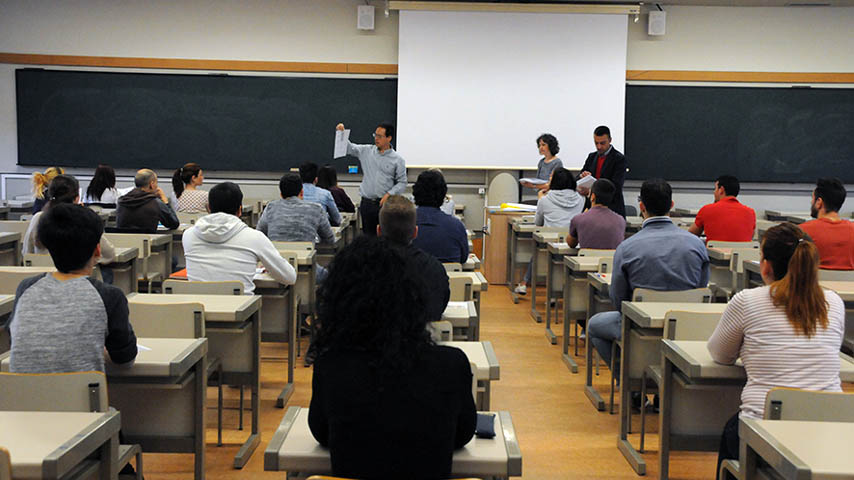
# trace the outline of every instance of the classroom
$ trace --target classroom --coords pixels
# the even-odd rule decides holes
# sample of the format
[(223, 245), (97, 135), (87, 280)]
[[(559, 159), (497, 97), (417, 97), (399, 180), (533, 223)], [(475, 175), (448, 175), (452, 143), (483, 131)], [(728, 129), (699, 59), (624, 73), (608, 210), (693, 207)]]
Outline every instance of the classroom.
[[(254, 278), (255, 295), (203, 302), (208, 336), (173, 344), (140, 326), (139, 345), (182, 352), (182, 373), (147, 377), (142, 382), (108, 369), (111, 403), (122, 415), (102, 414), (109, 439), (101, 454), (121, 443), (141, 444), (146, 478), (229, 478), (331, 474), (331, 469), (295, 471), (286, 447), (312, 436), (307, 430), (288, 434), (308, 416), (314, 369), (303, 366), (315, 331), (290, 322), (319, 315), (314, 281), (335, 256), (358, 238), (366, 167), (352, 152), (346, 161), (331, 156), (338, 121), (344, 124), (354, 144), (372, 144), (371, 133), (384, 122), (396, 123), (405, 170), (403, 196), (418, 202), (413, 186), (434, 167), (440, 168), (473, 257), (449, 269), (451, 300), (441, 319), (453, 323), (450, 335), (476, 367), (475, 405), (506, 425), (502, 470), (457, 470), (456, 456), (452, 477), (497, 478), (714, 478), (720, 432), (734, 410), (685, 421), (685, 410), (738, 408), (744, 368), (713, 363), (703, 341), (698, 351), (660, 339), (677, 309), (718, 320), (736, 292), (764, 284), (759, 255), (762, 234), (782, 222), (808, 222), (819, 177), (838, 177), (850, 195), (852, 146), (845, 143), (854, 89), (854, 5), (848, 0), (796, 3), (779, 0), (676, 0), (670, 3), (466, 2), (355, 0), (284, 0), (233, 2), (227, 0), (34, 2), (9, 0), (0, 3), (0, 192), (7, 223), (29, 218), (34, 174), (56, 164), (78, 180), (82, 199), (99, 162), (115, 166), (115, 188), (131, 191), (142, 167), (153, 169), (168, 196), (174, 169), (193, 161), (204, 170), (203, 190), (232, 181), (243, 195), (238, 226), (258, 227), (267, 203), (284, 197), (282, 173), (294, 173), (307, 162), (335, 167), (338, 184), (358, 210), (332, 223), (333, 245), (281, 245), (264, 229), (295, 277), (288, 286), (269, 269)], [(594, 128), (607, 124), (613, 148), (625, 154), (628, 169), (622, 187), (626, 238), (646, 228), (640, 203), (644, 181), (661, 176), (671, 190), (673, 224), (690, 233), (700, 208), (718, 200), (719, 176), (734, 174), (741, 180), (737, 201), (753, 209), (756, 222), (747, 243), (702, 245), (708, 264), (708, 298), (657, 300), (680, 308), (622, 310), (624, 338), (613, 351), (618, 355), (648, 355), (620, 373), (592, 348), (576, 323), (613, 308), (609, 296), (613, 251), (590, 254), (568, 246), (569, 229), (534, 225), (536, 193), (519, 182), (536, 175), (540, 134), (554, 133), (560, 141), (560, 159), (575, 178), (594, 150)], [(185, 81), (183, 89), (225, 81), (232, 101), (245, 93), (256, 117), (233, 122), (235, 135), (208, 140), (189, 129), (147, 139), (145, 145), (104, 137), (86, 158), (87, 145), (53, 147), (53, 161), (32, 161), (43, 153), (30, 128), (39, 115), (17, 93), (43, 77), (61, 86), (66, 74), (81, 76), (75, 92), (108, 94), (113, 80), (142, 86), (148, 77)], [(203, 296), (166, 280), (188, 263), (186, 232), (203, 214), (178, 214), (179, 226), (132, 240), (115, 231), (115, 210), (99, 209), (117, 257), (99, 269), (129, 296), (132, 316)], [(723, 109), (782, 97), (781, 112), (809, 114), (775, 130), (779, 119), (762, 117), (738, 131), (737, 152), (704, 152), (732, 131), (722, 115), (695, 104), (688, 119), (676, 115), (689, 90)], [(532, 44), (515, 52), (513, 71), (502, 72), (501, 54), (486, 69), (469, 57), (490, 40), (454, 37), (489, 15), (537, 20), (534, 24), (478, 24), (478, 28), (507, 28), (494, 39), (510, 58), (515, 34)], [(0, 233), (0, 281), (16, 267), (35, 275), (56, 270), (21, 252), (27, 226), (3, 225)], [(144, 383), (182, 383), (184, 395), (163, 401), (164, 408), (193, 409), (195, 417), (176, 414), (162, 424), (126, 426), (131, 414), (144, 418), (146, 401), (158, 404), (168, 387), (133, 398)], [(245, 158), (220, 158), (212, 150), (235, 152), (245, 145), (234, 138), (251, 135), (292, 104), (279, 131), (271, 130)], [(813, 133), (789, 150), (808, 153), (806, 161), (783, 157), (767, 143), (786, 140), (805, 122)], [(265, 82), (284, 81), (322, 93), (275, 98), (263, 106)], [(843, 317), (852, 317), (847, 271), (817, 279), (844, 300)], [(685, 405), (678, 392), (693, 381), (705, 388), (721, 388), (719, 406), (707, 398)], [(133, 153), (180, 140), (184, 134), (193, 147), (167, 159)], [(429, 89), (446, 81), (453, 83), (485, 107), (453, 109), (462, 99)], [(50, 127), (73, 136), (86, 133), (85, 119), (63, 118), (66, 123)], [(631, 411), (643, 383), (657, 406)], [(841, 391), (854, 391), (848, 357), (842, 357)], [(710, 380), (685, 366), (685, 356), (722, 376)], [(666, 12), (666, 33), (650, 35), (650, 17)], [(359, 7), (370, 6), (372, 29), (358, 29)], [(492, 89), (502, 82), (519, 90), (517, 102)], [(120, 158), (102, 162), (104, 147), (124, 146)], [(136, 118), (111, 112), (119, 128), (136, 125)], [(223, 127), (241, 107), (235, 100), (218, 122)], [(852, 219), (850, 199), (838, 207), (838, 218)], [(534, 275), (523, 295), (516, 290), (527, 270)], [(14, 287), (7, 296), (4, 322), (13, 309)], [(499, 207), (507, 203), (530, 205), (523, 212)], [(806, 468), (807, 458), (795, 458), (793, 471)], [(849, 318), (843, 335), (848, 343), (854, 323)], [(601, 24), (567, 23), (589, 16)], [(422, 36), (438, 33), (434, 44), (425, 46)], [(819, 124), (825, 118), (842, 119), (830, 128)], [(281, 149), (281, 163), (263, 156)], [(130, 459), (137, 453), (120, 446), (118, 453)], [(811, 101), (826, 92), (831, 104)], [(627, 350), (640, 337), (640, 354)], [(52, 478), (44, 463), (39, 478)], [(560, 45), (578, 40), (575, 50)]]

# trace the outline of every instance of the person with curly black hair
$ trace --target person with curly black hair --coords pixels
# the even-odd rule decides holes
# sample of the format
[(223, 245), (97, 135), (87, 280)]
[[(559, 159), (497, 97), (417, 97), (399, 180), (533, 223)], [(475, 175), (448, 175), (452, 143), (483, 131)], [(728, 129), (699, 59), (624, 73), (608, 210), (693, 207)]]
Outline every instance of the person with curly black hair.
[(363, 236), (340, 251), (330, 265), (329, 275), (318, 294), (318, 334), (312, 346), (317, 352), (312, 381), (312, 395), (309, 412), (309, 427), (319, 443), (329, 448), (333, 475), (354, 478), (394, 478), (437, 479), (450, 478), (453, 451), (469, 442), (475, 430), (476, 414), (472, 391), (472, 377), (468, 359), (460, 349), (434, 345), (426, 328), (431, 316), (423, 306), (428, 300), (420, 272), (409, 258), (407, 247), (387, 238)]
[(418, 236), (412, 241), (413, 245), (434, 256), (442, 263), (465, 263), (469, 253), (467, 236), (465, 227), (459, 219), (442, 211), (441, 208), (447, 192), (447, 185), (441, 172), (435, 169), (431, 169), (421, 173), (413, 187), (413, 194), (416, 206)]

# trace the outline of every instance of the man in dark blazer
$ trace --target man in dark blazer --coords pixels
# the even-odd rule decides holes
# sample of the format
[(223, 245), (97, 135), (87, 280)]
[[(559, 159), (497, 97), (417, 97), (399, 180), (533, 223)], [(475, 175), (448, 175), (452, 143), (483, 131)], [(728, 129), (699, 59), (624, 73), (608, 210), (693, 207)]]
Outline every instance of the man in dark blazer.
[(579, 178), (594, 175), (595, 179), (607, 178), (615, 185), (616, 191), (612, 202), (608, 207), (625, 218), (625, 207), (623, 193), (623, 187), (626, 171), (626, 161), (625, 156), (611, 145), (610, 129), (606, 126), (599, 126), (594, 131), (594, 139), (596, 150), (588, 155)]

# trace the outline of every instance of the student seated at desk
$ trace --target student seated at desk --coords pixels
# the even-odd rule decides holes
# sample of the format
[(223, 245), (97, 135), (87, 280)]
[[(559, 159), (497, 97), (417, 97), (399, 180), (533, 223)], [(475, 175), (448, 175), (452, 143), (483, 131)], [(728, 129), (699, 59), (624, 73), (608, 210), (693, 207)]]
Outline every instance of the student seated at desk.
[(188, 163), (175, 171), (172, 178), (173, 191), (176, 201), (176, 211), (190, 213), (203, 213), (207, 211), (208, 196), (208, 192), (204, 191), (199, 188), (203, 183), (204, 179), (203, 171), (199, 165), (195, 163)]
[(436, 257), (441, 263), (466, 263), (469, 254), (467, 233), (465, 227), (460, 220), (440, 210), (447, 192), (447, 185), (441, 171), (432, 169), (420, 173), (413, 187), (413, 194), (416, 206), (418, 235), (411, 243), (416, 247)]
[(318, 170), (316, 186), (329, 191), (332, 195), (339, 212), (355, 213), (355, 206), (350, 198), (344, 190), (338, 186), (337, 173), (334, 167), (330, 165), (325, 165)]
[(839, 353), (843, 337), (845, 314), (844, 303), (835, 292), (821, 288), (818, 282), (819, 251), (808, 235), (793, 224), (784, 223), (769, 229), (764, 236), (761, 248), (760, 272), (766, 287), (741, 290), (729, 303), (708, 343), (709, 352), (716, 363), (733, 364), (740, 356), (747, 374), (747, 384), (742, 392), (740, 412), (729, 420), (724, 428), (719, 453), (718, 470), (723, 459), (737, 459), (739, 455), (738, 416), (763, 419), (766, 394), (774, 387), (788, 387), (812, 390), (841, 391)]
[[(256, 228), (273, 241), (294, 242), (316, 242), (318, 238), (324, 243), (331, 244), (335, 242), (334, 235), (323, 207), (316, 203), (304, 201), (304, 186), (299, 175), (292, 173), (286, 173), (280, 178), (279, 187), (281, 198), (270, 202), (264, 210), (259, 220)], [(316, 282), (321, 284), (326, 276), (326, 269), (317, 264)]]
[(64, 170), (60, 167), (48, 167), (44, 173), (38, 172), (33, 172), (33, 199), (32, 214), (38, 213), (49, 200), (47, 195), (50, 182), (58, 175), (64, 174)]
[(241, 220), (243, 195), (238, 185), (231, 182), (224, 182), (215, 186), (210, 190), (208, 198), (211, 213), (197, 220), (195, 224), (184, 232), (182, 242), (186, 261), (187, 277), (189, 281), (221, 281), (238, 280), (243, 283), (245, 294), (250, 295), (255, 291), (253, 279), (256, 272), (256, 266), (259, 260), (273, 278), (283, 284), (292, 285), (296, 281), (297, 275), (294, 267), (282, 257), (272, 243), (263, 233), (251, 228)]
[(328, 216), (329, 223), (333, 226), (339, 226), (341, 223), (341, 216), (331, 192), (316, 186), (318, 171), (318, 165), (308, 162), (299, 166), (299, 174), (303, 183), (303, 199), (308, 202), (316, 203), (322, 206)]
[(662, 179), (651, 179), (644, 182), (641, 188), (639, 207), (644, 220), (640, 231), (622, 242), (617, 248), (613, 260), (612, 279), (610, 289), (610, 300), (617, 310), (597, 313), (589, 319), (587, 335), (603, 360), (610, 365), (612, 343), (621, 338), (621, 302), (631, 300), (633, 289), (642, 288), (663, 291), (675, 291), (706, 287), (709, 279), (709, 260), (705, 246), (700, 239), (676, 226), (668, 215), (673, 205), (671, 186)]
[(116, 224), (118, 228), (140, 230), (151, 233), (156, 233), (159, 222), (168, 229), (177, 229), (180, 223), (174, 209), (166, 195), (158, 185), (158, 181), (156, 173), (149, 169), (141, 169), (136, 173), (134, 181), (135, 188), (118, 199), (116, 214)]
[[(535, 217), (536, 226), (557, 227), (564, 227), (568, 230), (572, 219), (583, 211), (585, 200), (576, 190), (576, 181), (570, 171), (562, 167), (557, 167), (552, 172), (547, 192), (538, 199)], [(527, 293), (527, 284), (531, 282), (533, 260), (529, 264), (523, 282), (514, 289), (515, 293), (523, 295)]]
[(592, 186), (590, 198), (591, 208), (585, 212), (572, 218), (567, 241), (570, 247), (613, 250), (625, 239), (626, 222), (625, 218), (611, 210), (608, 206), (612, 203), (617, 190), (610, 180), (602, 178), (596, 181)]
[(104, 349), (114, 364), (125, 364), (133, 360), (137, 353), (136, 338), (128, 318), (128, 303), (121, 289), (90, 278), (95, 263), (100, 255), (99, 241), (103, 233), (103, 224), (98, 215), (90, 209), (77, 205), (62, 203), (52, 206), (42, 214), (38, 229), (38, 237), (50, 253), (58, 272), (25, 279), (17, 288), (15, 305), (10, 325), (11, 339), (10, 371), (18, 373), (50, 373), (104, 370)]
[(403, 248), (409, 261), (414, 264), (419, 283), (426, 292), (424, 296), (427, 300), (422, 306), (428, 313), (428, 321), (439, 321), (448, 303), (450, 296), (449, 278), (444, 267), (436, 258), (413, 245), (413, 240), (418, 236), (418, 228), (416, 224), (416, 210), (413, 204), (406, 198), (399, 195), (391, 195), (384, 203), (380, 211), (377, 235), (385, 237), (388, 242)]
[[(46, 247), (39, 240), (37, 234), (39, 225), (44, 212), (59, 204), (79, 204), (79, 183), (75, 177), (63, 174), (55, 177), (52, 181), (48, 190), (48, 202), (41, 211), (35, 214), (31, 220), (22, 242), (22, 254), (45, 254), (49, 253)], [(103, 264), (110, 264), (115, 259), (115, 250), (113, 245), (103, 234), (100, 239), (101, 254), (98, 263)], [(105, 269), (102, 273), (109, 272)], [(111, 279), (106, 283), (112, 283)]]
[(833, 178), (819, 179), (812, 195), (811, 216), (817, 219), (800, 224), (800, 228), (812, 238), (818, 249), (820, 258), (820, 268), (832, 270), (854, 270), (854, 223), (840, 218), (838, 212), (844, 202), (846, 195), (845, 187), (840, 180)]
[[(319, 330), (313, 346), (318, 353), (313, 372), (309, 424), (312, 434), (320, 444), (329, 447), (333, 473), (337, 476), (356, 478), (444, 479), (450, 477), (453, 451), (467, 444), (475, 431), (476, 415), (472, 392), (472, 377), (468, 358), (458, 349), (433, 344), (426, 328), (431, 316), (422, 306), (430, 301), (419, 281), (422, 274), (404, 247), (384, 238), (361, 236), (336, 255), (327, 278), (318, 295)], [(395, 202), (392, 195), (384, 204), (383, 211)]]
[(715, 180), (714, 197), (714, 203), (706, 205), (700, 209), (693, 224), (689, 227), (689, 231), (698, 236), (704, 233), (707, 241), (747, 242), (752, 241), (756, 226), (756, 215), (753, 209), (740, 203), (736, 198), (740, 190), (740, 184), (736, 177), (729, 175), (722, 175)]
[(116, 188), (116, 181), (114, 168), (108, 165), (99, 164), (94, 173), (93, 177), (88, 186), (83, 201), (84, 204), (115, 205), (119, 196), (119, 192)]

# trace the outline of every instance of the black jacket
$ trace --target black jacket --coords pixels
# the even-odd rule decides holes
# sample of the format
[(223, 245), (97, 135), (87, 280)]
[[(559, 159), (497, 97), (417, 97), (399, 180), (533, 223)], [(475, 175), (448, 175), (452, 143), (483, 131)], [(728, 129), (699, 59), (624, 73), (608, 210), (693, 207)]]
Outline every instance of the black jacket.
[(162, 223), (167, 229), (176, 229), (180, 224), (177, 215), (171, 206), (162, 202), (156, 193), (145, 191), (137, 187), (119, 198), (117, 202), (116, 221), (116, 226), (121, 229), (131, 229), (156, 233), (158, 227), (158, 223)]
[[(606, 178), (613, 182), (616, 188), (616, 193), (613, 201), (609, 208), (625, 218), (625, 206), (623, 194), (623, 188), (626, 172), (627, 163), (624, 155), (612, 147), (610, 151), (606, 157), (601, 172), (600, 178)], [(597, 166), (598, 152), (593, 152), (588, 155), (582, 170), (595, 174)]]

